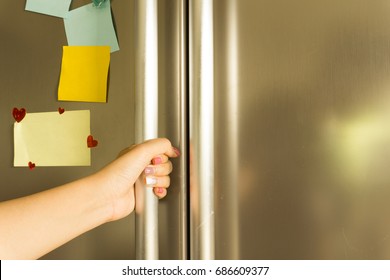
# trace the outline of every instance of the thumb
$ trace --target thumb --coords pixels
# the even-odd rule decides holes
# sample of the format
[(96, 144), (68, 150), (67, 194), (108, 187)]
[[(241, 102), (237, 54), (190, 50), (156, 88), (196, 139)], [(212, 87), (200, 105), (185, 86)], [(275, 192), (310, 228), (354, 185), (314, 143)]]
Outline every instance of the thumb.
[(152, 159), (160, 155), (165, 155), (169, 157), (178, 157), (180, 154), (179, 150), (173, 147), (168, 139), (164, 138), (158, 138), (146, 141), (140, 144), (134, 145), (130, 148), (122, 152), (118, 160), (114, 162), (118, 167), (122, 167), (127, 169), (131, 166), (133, 168), (132, 172), (141, 173), (145, 167), (151, 163)]
[(153, 158), (159, 155), (163, 154), (169, 157), (177, 157), (181, 154), (176, 148), (172, 147), (171, 143), (168, 139), (164, 138), (159, 138), (146, 141), (140, 144), (132, 146), (131, 148), (124, 150), (118, 158), (103, 169), (107, 171), (103, 173), (115, 174), (122, 178), (127, 178), (133, 184), (145, 168), (146, 166), (150, 164)]
[(156, 156), (163, 154), (164, 154), (169, 157), (173, 157), (174, 158), (180, 156), (180, 153), (178, 149), (172, 146), (171, 142), (168, 139), (164, 138), (156, 138), (158, 139), (153, 139), (145, 141), (144, 143), (140, 144), (135, 147), (136, 150), (140, 150), (139, 152), (144, 154), (145, 159), (147, 158), (149, 161)]

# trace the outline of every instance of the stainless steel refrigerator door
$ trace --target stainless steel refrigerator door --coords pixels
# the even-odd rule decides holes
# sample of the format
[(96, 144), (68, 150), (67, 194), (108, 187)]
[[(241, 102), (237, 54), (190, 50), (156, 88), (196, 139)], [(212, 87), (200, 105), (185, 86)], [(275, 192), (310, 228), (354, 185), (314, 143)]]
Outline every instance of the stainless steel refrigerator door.
[[(388, 170), (390, 163), (390, 7), (387, 0), (310, 1), (304, 0), (257, 1), (251, 0), (215, 0), (213, 8), (214, 58), (214, 137), (208, 145), (215, 148), (211, 152), (214, 156), (214, 189), (215, 255), (217, 259), (235, 258), (248, 259), (388, 259), (390, 255), (390, 223), (386, 215), (390, 210), (390, 178)], [(192, 161), (202, 157), (196, 147)], [(201, 188), (202, 178), (193, 178)], [(190, 47), (199, 48), (194, 42)], [(203, 131), (191, 131), (194, 135)], [(196, 166), (209, 163), (199, 162)]]
[[(1, 182), (0, 191), (0, 201), (30, 194), (57, 186), (90, 174), (97, 171), (115, 158), (121, 150), (135, 143), (135, 21), (135, 1), (112, 1), (112, 13), (121, 50), (111, 54), (108, 94), (108, 102), (104, 104), (57, 101), (57, 89), (61, 64), (62, 48), (67, 42), (62, 19), (25, 11), (25, 0), (0, 1), (0, 86), (0, 152), (1, 156), (0, 167)], [(24, 107), (30, 112), (56, 111), (60, 106), (68, 110), (87, 109), (91, 110), (91, 131), (100, 144), (92, 150), (92, 165), (88, 167), (66, 167), (36, 168), (31, 171), (27, 168), (13, 168), (13, 120), (11, 112), (13, 107)], [(185, 153), (186, 142), (178, 125), (182, 125), (180, 114), (184, 114), (180, 101), (183, 100), (182, 91), (184, 84), (180, 72), (183, 62), (179, 50), (183, 49), (179, 25), (182, 21), (179, 11), (180, 1), (163, 1), (159, 0), (159, 81), (159, 136), (168, 138)], [(101, 226), (77, 238), (43, 257), (45, 259), (135, 259), (135, 215), (131, 214), (128, 218)], [(179, 159), (173, 159), (174, 171), (171, 177), (171, 186), (168, 191), (169, 195), (159, 202), (159, 257), (163, 259), (180, 259), (186, 256), (185, 245), (186, 231), (182, 226), (186, 217), (181, 197), (186, 198), (185, 183), (186, 175), (181, 173), (184, 169), (185, 155)], [(73, 1), (72, 9), (92, 2), (89, 0)]]
[[(111, 54), (108, 94), (108, 102), (104, 104), (77, 102), (57, 102), (57, 90), (61, 65), (62, 47), (67, 45), (63, 20), (55, 17), (24, 11), (26, 0), (0, 1), (0, 34), (2, 43), (0, 45), (0, 100), (0, 152), (1, 156), (0, 167), (1, 181), (0, 200), (11, 199), (55, 187), (90, 174), (97, 171), (115, 158), (121, 150), (135, 143), (134, 138), (134, 49), (133, 45), (134, 31), (134, 4), (130, 1), (113, 1), (112, 8), (121, 50)], [(10, 110), (14, 107), (24, 107), (30, 112), (56, 111), (60, 106), (68, 110), (90, 109), (91, 113), (91, 132), (99, 142), (98, 146), (91, 151), (92, 166), (88, 167), (37, 167), (31, 171), (27, 168), (13, 168), (13, 118)], [(104, 225), (81, 236), (43, 257), (45, 259), (135, 259), (134, 214), (130, 216), (120, 221)], [(75, 1), (73, 8), (92, 2), (90, 1)]]

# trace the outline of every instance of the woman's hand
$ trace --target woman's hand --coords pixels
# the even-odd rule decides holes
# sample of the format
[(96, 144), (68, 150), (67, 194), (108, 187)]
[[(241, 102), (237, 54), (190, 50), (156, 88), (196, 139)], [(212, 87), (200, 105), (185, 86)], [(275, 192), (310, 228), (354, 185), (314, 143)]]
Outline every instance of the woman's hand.
[(133, 211), (135, 206), (134, 191), (134, 183), (139, 178), (149, 187), (153, 187), (156, 195), (160, 198), (166, 197), (167, 189), (170, 184), (170, 179), (169, 175), (172, 171), (172, 164), (169, 158), (179, 156), (180, 152), (172, 146), (168, 139), (161, 138), (147, 141), (141, 144), (135, 145), (121, 152), (118, 158), (101, 171), (93, 175), (99, 183), (104, 182), (101, 186), (112, 204), (112, 210), (111, 221), (125, 217)]
[(106, 222), (116, 220), (126, 216), (133, 211), (135, 205), (134, 196), (134, 183), (139, 177), (151, 187), (154, 187), (156, 195), (163, 198), (166, 194), (166, 189), (169, 185), (169, 175), (172, 170), (172, 165), (168, 158), (179, 156), (178, 150), (172, 147), (168, 139), (154, 139), (135, 146), (127, 150), (118, 158), (100, 171), (92, 175), (64, 185), (35, 194), (0, 203), (0, 259), (33, 259), (41, 256), (74, 238)]

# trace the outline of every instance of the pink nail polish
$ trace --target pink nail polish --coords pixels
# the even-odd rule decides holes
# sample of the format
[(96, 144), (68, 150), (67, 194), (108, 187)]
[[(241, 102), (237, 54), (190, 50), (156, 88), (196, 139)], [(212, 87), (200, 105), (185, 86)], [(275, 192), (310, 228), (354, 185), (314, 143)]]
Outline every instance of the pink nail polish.
[(144, 171), (145, 174), (148, 175), (155, 173), (154, 172), (154, 168), (152, 167), (146, 167)]
[(162, 194), (164, 191), (162, 187), (158, 187), (156, 191), (158, 194)]
[(180, 156), (181, 154), (178, 148), (174, 147), (173, 148), (173, 149), (177, 156)]
[(162, 159), (159, 157), (154, 158), (152, 160), (152, 162), (155, 166), (157, 164), (161, 164), (162, 163)]

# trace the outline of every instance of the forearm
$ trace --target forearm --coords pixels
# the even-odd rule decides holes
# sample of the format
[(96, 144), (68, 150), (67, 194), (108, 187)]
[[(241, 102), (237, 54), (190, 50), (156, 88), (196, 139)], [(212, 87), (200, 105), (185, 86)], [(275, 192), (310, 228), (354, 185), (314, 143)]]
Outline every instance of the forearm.
[[(168, 157), (176, 157), (181, 154), (177, 149), (173, 148), (168, 139), (154, 139), (127, 149), (124, 154), (100, 171), (86, 178), (50, 190), (26, 197), (0, 203), (0, 259), (33, 259), (38, 258), (85, 232), (90, 230), (106, 222), (123, 218), (133, 211), (135, 203), (133, 186), (135, 182), (154, 158), (158, 156), (159, 162), (149, 166), (148, 173), (153, 175), (156, 181), (155, 185), (160, 189), (169, 187), (169, 177), (172, 167)], [(163, 193), (159, 192), (159, 197), (164, 197), (166, 193), (165, 188)]]
[(112, 208), (107, 197), (105, 197), (102, 185), (98, 184), (94, 175), (53, 189), (29, 196), (1, 203), (0, 204), (0, 259), (33, 259), (38, 258), (81, 234), (110, 220), (112, 213)]

